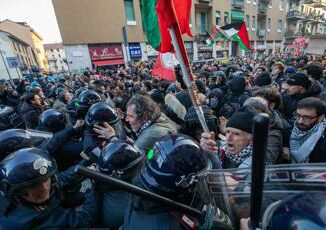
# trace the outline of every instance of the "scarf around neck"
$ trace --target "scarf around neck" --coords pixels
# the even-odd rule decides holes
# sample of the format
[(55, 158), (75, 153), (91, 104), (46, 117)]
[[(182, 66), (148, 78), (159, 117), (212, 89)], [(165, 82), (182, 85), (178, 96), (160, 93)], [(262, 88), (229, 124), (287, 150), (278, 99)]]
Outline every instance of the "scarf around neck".
[(232, 154), (228, 152), (227, 151), (227, 145), (224, 146), (225, 154), (226, 158), (231, 162), (237, 166), (235, 167), (238, 167), (248, 159), (251, 158), (252, 154), (252, 144), (249, 144), (242, 150), (238, 153), (236, 154)]
[(150, 119), (149, 121), (144, 122), (139, 129), (136, 134), (138, 136), (147, 128), (153, 123)]
[(295, 124), (290, 137), (290, 151), (293, 158), (292, 161), (295, 163), (305, 163), (309, 161), (309, 156), (315, 147), (315, 146), (323, 134), (326, 127), (326, 120), (323, 120), (314, 126), (314, 127), (307, 131), (302, 131), (298, 129), (296, 125)]

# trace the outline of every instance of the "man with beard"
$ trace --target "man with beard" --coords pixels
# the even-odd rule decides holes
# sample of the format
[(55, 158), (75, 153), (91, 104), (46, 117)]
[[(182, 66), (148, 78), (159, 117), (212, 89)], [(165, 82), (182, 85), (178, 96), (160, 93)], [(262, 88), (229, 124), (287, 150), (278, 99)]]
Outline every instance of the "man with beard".
[(315, 163), (326, 162), (326, 130), (325, 132), (326, 124), (325, 116), (326, 110), (326, 106), (325, 102), (318, 98), (310, 97), (301, 100), (298, 102), (296, 111), (294, 115), (296, 120), (291, 134), (290, 141), (290, 150), (292, 158), (292, 162), (297, 163)]
[(53, 105), (52, 108), (55, 109), (62, 111), (65, 111), (66, 106), (68, 102), (71, 98), (72, 97), (69, 91), (62, 89), (62, 91), (58, 94), (58, 98), (55, 100)]

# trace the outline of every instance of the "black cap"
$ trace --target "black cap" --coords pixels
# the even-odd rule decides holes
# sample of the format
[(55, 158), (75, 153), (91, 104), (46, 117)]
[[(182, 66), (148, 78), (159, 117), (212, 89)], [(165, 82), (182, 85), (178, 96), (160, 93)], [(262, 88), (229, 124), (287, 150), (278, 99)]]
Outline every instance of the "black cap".
[(294, 85), (301, 86), (307, 89), (311, 86), (311, 82), (307, 76), (303, 73), (296, 73), (296, 74), (289, 78), (286, 82), (288, 85)]

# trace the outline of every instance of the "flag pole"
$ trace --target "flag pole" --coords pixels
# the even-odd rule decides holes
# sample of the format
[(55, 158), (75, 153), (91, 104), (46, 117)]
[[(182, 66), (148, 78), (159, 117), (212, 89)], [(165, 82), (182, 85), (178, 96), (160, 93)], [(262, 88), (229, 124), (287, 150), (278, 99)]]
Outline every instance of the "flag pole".
[[(179, 61), (181, 69), (183, 74), (183, 78), (188, 89), (189, 94), (196, 111), (198, 117), (204, 132), (209, 132), (209, 130), (205, 120), (203, 111), (198, 100), (197, 101), (198, 97), (195, 93), (195, 83), (193, 80), (191, 83), (191, 79), (193, 79), (191, 70), (186, 52), (184, 46), (180, 31), (179, 34), (179, 38), (180, 42), (183, 47), (179, 46), (178, 40), (175, 29), (179, 29), (178, 25), (175, 25), (171, 27), (170, 26), (169, 31), (176, 55)], [(233, 213), (231, 207), (228, 194), (226, 188), (226, 182), (224, 177), (220, 178), (219, 176), (220, 181), (222, 184), (221, 188), (224, 202), (226, 210), (231, 221), (234, 223)], [(183, 56), (181, 49), (182, 47), (184, 49)], [(189, 65), (186, 65), (186, 61), (187, 63)]]
[[(198, 95), (199, 94), (195, 93), (194, 87), (195, 88), (194, 82), (191, 82), (192, 75), (191, 71), (190, 66), (186, 66), (185, 61), (182, 54), (177, 38), (174, 27), (172, 26), (169, 30), (169, 31), (174, 48), (177, 57), (182, 71), (183, 77), (183, 79), (188, 89), (189, 94), (193, 105), (194, 105), (195, 109), (201, 125), (204, 131), (205, 132), (209, 132), (209, 129), (207, 125), (205, 120), (203, 111), (198, 99)], [(190, 79), (190, 75), (191, 73), (191, 77)]]

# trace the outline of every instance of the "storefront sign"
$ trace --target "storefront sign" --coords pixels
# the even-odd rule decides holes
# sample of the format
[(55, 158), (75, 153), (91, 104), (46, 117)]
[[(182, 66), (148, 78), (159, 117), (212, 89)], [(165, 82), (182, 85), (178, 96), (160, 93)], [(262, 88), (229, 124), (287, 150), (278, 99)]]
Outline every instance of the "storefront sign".
[(97, 60), (114, 59), (119, 59), (123, 58), (123, 53), (121, 45), (108, 45), (106, 46), (99, 46), (89, 47), (89, 51), (91, 60)]
[(141, 46), (138, 44), (129, 44), (129, 50), (131, 59), (132, 58), (140, 58), (142, 57)]

